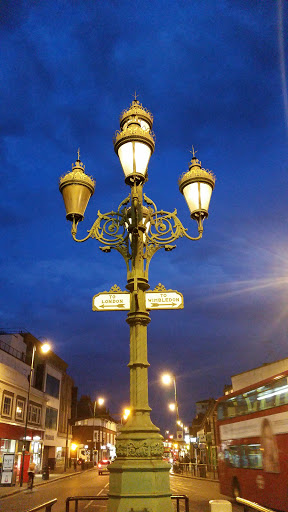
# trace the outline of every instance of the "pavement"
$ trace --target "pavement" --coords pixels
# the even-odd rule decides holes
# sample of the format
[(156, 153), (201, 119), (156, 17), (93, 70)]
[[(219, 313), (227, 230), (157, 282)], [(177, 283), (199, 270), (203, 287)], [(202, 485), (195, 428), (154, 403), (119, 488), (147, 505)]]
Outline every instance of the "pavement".
[(205, 477), (201, 477), (197, 475), (195, 475), (188, 471), (178, 472), (174, 472), (172, 469), (171, 474), (175, 476), (179, 476), (184, 478), (201, 480), (213, 482), (219, 482), (219, 480), (213, 472), (206, 472), (206, 476)]
[[(88, 471), (92, 471), (94, 469), (93, 467), (85, 470), (81, 470), (77, 469), (76, 472), (72, 466), (71, 468), (67, 468), (65, 472), (58, 473), (50, 472), (49, 480), (42, 480), (42, 474), (35, 474), (34, 481), (34, 487), (37, 487), (48, 484), (54, 481), (70, 477), (75, 476)], [(22, 488), (17, 481), (16, 485), (10, 486), (0, 486), (0, 499), (9, 496), (17, 494), (23, 492), (27, 491), (27, 483), (23, 483)]]

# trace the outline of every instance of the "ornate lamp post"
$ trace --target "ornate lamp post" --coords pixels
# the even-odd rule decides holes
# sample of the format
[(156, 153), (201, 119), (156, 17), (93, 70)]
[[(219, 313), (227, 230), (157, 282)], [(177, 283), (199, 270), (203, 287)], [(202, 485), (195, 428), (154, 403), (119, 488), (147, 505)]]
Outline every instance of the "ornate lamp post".
[(179, 179), (179, 187), (187, 202), (192, 218), (197, 222), (199, 235), (195, 238), (190, 236), (176, 215), (178, 211), (168, 212), (157, 209), (155, 203), (143, 193), (143, 187), (148, 178), (147, 173), (148, 164), (155, 147), (155, 137), (152, 131), (153, 118), (151, 113), (135, 98), (129, 108), (123, 112), (120, 118), (120, 130), (116, 132), (114, 139), (114, 149), (120, 160), (123, 170), (126, 184), (131, 188), (127, 198), (122, 201), (117, 210), (98, 215), (87, 236), (81, 240), (76, 238), (78, 223), (83, 220), (86, 207), (95, 187), (95, 181), (85, 173), (85, 168), (80, 159), (79, 150), (77, 162), (72, 165), (72, 171), (61, 177), (59, 187), (64, 199), (66, 210), (66, 218), (72, 222), (72, 236), (75, 241), (83, 242), (93, 237), (104, 245), (99, 248), (105, 253), (115, 249), (124, 257), (127, 269), (127, 288), (130, 293), (130, 310), (127, 316), (127, 322), (130, 327), (130, 404), (131, 412), (117, 439), (116, 446), (117, 459), (109, 466), (110, 476), (108, 512), (150, 509), (154, 512), (172, 511), (169, 482), (169, 465), (162, 460), (163, 448), (163, 439), (158, 428), (151, 422), (148, 394), (147, 326), (150, 320), (145, 301), (145, 292), (149, 289), (148, 278), (149, 265), (152, 257), (159, 249), (171, 250), (176, 246), (170, 245), (177, 239), (184, 236), (191, 240), (200, 240), (203, 232), (203, 221), (208, 215), (209, 202), (216, 179), (211, 172), (204, 170), (194, 153), (188, 171)]

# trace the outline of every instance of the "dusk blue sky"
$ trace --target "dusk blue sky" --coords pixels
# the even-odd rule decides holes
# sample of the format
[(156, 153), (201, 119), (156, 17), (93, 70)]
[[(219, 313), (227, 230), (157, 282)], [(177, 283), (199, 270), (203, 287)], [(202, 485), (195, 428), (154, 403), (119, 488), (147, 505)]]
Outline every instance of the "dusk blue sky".
[(156, 148), (149, 165), (149, 180), (144, 189), (160, 209), (178, 210), (179, 217), (192, 236), (197, 234), (197, 224), (190, 219), (185, 201), (178, 188), (177, 179), (188, 168), (192, 143), (204, 168), (212, 169), (217, 178), (202, 241), (179, 240), (175, 252), (157, 252), (150, 265), (150, 283), (152, 290), (160, 281), (168, 289), (175, 289), (184, 294), (184, 311), (152, 311), (148, 334), (149, 390), (153, 421), (163, 428), (172, 428), (173, 419), (166, 409), (173, 392), (160, 386), (159, 377), (163, 370), (172, 370), (177, 376), (180, 416), (186, 423), (191, 422), (196, 401), (221, 396), (232, 375), (280, 358), (288, 357), (288, 177), (287, 154), (288, 130), (287, 69), (287, 2), (269, 0), (141, 1), (2, 1), (0, 11), (1, 41), (1, 99), (0, 112), (1, 134), (1, 286), (0, 327), (26, 329), (36, 336), (45, 336), (53, 342), (54, 351), (69, 363), (69, 371), (81, 393), (105, 396), (111, 412), (117, 414), (129, 401), (129, 330), (124, 312), (98, 313), (91, 311), (92, 296), (116, 284), (124, 290), (126, 282), (125, 262), (118, 253), (103, 254), (94, 239), (78, 245), (72, 239), (58, 185), (60, 176), (70, 169), (79, 146), (87, 173), (96, 179), (96, 191), (79, 226), (79, 236), (84, 236), (96, 217), (98, 209), (103, 213), (115, 209), (129, 192), (119, 160), (114, 152), (112, 138), (119, 125), (119, 115), (131, 102), (136, 89), (141, 103), (153, 113)]

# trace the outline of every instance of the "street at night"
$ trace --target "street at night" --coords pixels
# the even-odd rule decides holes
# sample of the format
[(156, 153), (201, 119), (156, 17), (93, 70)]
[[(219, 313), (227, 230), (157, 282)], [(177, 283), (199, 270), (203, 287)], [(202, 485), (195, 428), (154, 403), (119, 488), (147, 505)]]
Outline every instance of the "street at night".
[(170, 494), (189, 496), (191, 512), (209, 512), (209, 500), (230, 499), (235, 512), (244, 499), (275, 511), (288, 512), (288, 317), (287, 154), (288, 118), (287, 45), (288, 1), (220, 0), (185, 2), (178, 0), (114, 0), (65, 2), (53, 0), (39, 2), (2, 0), (0, 8), (1, 44), (1, 156), (0, 351), (0, 512), (36, 512), (41, 504), (55, 498), (52, 512), (64, 512), (67, 496), (108, 496), (104, 499), (79, 502), (79, 511), (136, 512), (174, 512), (176, 504)]
[[(66, 497), (79, 495), (94, 496), (107, 494), (109, 486), (109, 480), (108, 476), (98, 476), (97, 470), (90, 470), (76, 475), (43, 485), (36, 487), (32, 493), (25, 491), (0, 500), (0, 508), (1, 512), (25, 512), (31, 508), (54, 498), (58, 500), (51, 510), (54, 512), (65, 512), (65, 503)], [(209, 512), (209, 500), (214, 499), (228, 499), (219, 493), (219, 483), (206, 480), (185, 478), (180, 476), (170, 476), (172, 494), (185, 494), (189, 497), (190, 512)], [(79, 502), (79, 512), (93, 512), (106, 510), (107, 505), (106, 501), (94, 502), (88, 501), (83, 503)], [(238, 512), (242, 510), (240, 506), (233, 504), (233, 512)], [(70, 503), (70, 511), (74, 512), (74, 503)]]

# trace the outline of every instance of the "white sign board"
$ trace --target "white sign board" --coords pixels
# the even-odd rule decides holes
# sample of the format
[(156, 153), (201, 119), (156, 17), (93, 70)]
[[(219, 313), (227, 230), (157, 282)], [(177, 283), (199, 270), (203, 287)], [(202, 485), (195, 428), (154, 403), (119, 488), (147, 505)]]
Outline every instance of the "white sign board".
[(13, 474), (14, 460), (15, 454), (9, 454), (5, 453), (3, 456), (3, 461), (1, 477), (1, 485), (11, 485), (12, 481)]
[(5, 471), (11, 471), (13, 470), (14, 462), (14, 454), (9, 454), (5, 453), (3, 456), (3, 465), (2, 470)]
[[(92, 302), (92, 311), (130, 311), (130, 292), (103, 292), (94, 296)], [(146, 309), (148, 310), (163, 309), (183, 309), (184, 303), (183, 295), (179, 292), (175, 291), (148, 291), (145, 293)]]
[(12, 483), (12, 479), (13, 473), (12, 471), (2, 471), (1, 476), (1, 484), (8, 485)]
[(116, 292), (114, 293), (99, 293), (93, 297), (92, 306), (93, 311), (111, 311), (115, 310), (117, 311), (126, 310), (130, 310), (130, 292)]
[(183, 309), (184, 305), (183, 295), (179, 292), (175, 291), (168, 291), (158, 292), (150, 291), (146, 293), (146, 307), (148, 310), (159, 309)]

